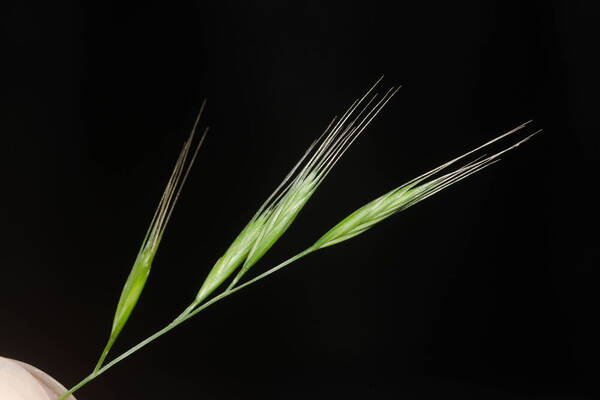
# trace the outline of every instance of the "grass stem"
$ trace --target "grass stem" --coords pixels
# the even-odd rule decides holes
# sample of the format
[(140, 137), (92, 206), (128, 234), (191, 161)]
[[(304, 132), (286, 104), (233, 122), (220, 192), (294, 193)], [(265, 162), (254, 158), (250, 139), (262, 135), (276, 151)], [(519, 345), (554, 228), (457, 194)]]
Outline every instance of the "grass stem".
[[(237, 292), (266, 277), (297, 260), (313, 252), (316, 248), (310, 247), (250, 280), (236, 287), (226, 290), (202, 304), (196, 307), (193, 303), (171, 322), (160, 330), (145, 339), (120, 355), (100, 368), (95, 368), (93, 372), (83, 379), (56, 400), (64, 400), (91, 381), (99, 376), (118, 363), (144, 347), (205, 309), (228, 296)], [(106, 356), (103, 351), (102, 363)]]

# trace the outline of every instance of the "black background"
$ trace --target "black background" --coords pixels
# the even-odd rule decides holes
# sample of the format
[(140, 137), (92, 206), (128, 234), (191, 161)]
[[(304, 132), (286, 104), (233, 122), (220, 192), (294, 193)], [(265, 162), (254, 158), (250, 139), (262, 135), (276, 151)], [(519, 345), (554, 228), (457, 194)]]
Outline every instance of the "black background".
[(364, 235), (311, 256), (206, 311), (78, 392), (78, 399), (326, 399), (339, 398), (592, 399), (597, 380), (596, 283), (590, 273), (598, 261), (594, 190), (598, 158), (598, 8), (595, 2), (408, 2), (226, 1), (53, 2), (2, 1), (1, 151), (0, 354), (35, 364), (69, 386), (90, 371), (108, 333), (117, 297), (177, 154), (203, 98), (209, 98), (205, 121), (212, 129), (166, 234), (144, 294), (115, 350), (116, 355), (165, 324), (191, 299), (213, 262), (335, 113), (339, 114), (383, 73), (383, 87), (402, 84), (403, 88), (338, 165), (285, 236), (255, 269), (265, 269), (301, 250), (342, 217), (370, 199), (528, 119), (545, 132), (491, 168), (380, 225)]

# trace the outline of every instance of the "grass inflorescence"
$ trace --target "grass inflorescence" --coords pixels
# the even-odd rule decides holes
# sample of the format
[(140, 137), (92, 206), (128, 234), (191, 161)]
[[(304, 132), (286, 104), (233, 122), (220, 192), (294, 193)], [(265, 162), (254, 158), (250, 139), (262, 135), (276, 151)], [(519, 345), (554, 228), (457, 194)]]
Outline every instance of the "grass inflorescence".
[[(315, 140), (273, 193), (266, 200), (210, 270), (189, 306), (167, 325), (135, 346), (104, 365), (105, 358), (127, 321), (141, 294), (169, 218), (198, 150), (204, 139), (206, 131), (196, 146), (189, 160), (198, 120), (183, 148), (120, 297), (110, 337), (93, 372), (62, 396), (62, 400), (116, 364), (213, 304), (245, 288), (313, 252), (354, 238), (395, 214), (412, 206), (500, 160), (500, 156), (529, 140), (536, 132), (515, 141), (503, 149), (491, 155), (479, 155), (480, 151), (524, 129), (529, 123), (524, 124), (391, 190), (362, 206), (335, 225), (306, 249), (273, 267), (244, 282), (243, 278), (284, 234), (342, 156), (397, 92), (398, 88), (389, 88), (381, 97), (374, 91), (381, 78), (339, 118), (334, 118), (319, 138)], [(464, 161), (463, 165), (448, 171), (460, 161)], [(466, 162), (468, 157), (472, 157), (472, 161)], [(229, 285), (223, 285), (229, 279)]]

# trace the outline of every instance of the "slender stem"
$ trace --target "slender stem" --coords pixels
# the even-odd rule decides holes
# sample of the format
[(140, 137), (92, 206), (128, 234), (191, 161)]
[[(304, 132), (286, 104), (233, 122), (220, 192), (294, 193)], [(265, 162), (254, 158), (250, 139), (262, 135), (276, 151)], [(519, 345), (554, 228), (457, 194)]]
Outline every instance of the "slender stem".
[(111, 348), (114, 343), (115, 339), (111, 333), (111, 336), (108, 341), (104, 348), (98, 361), (93, 371), (94, 373), (98, 371), (102, 366)]
[(158, 338), (189, 319), (213, 304), (232, 294), (237, 292), (250, 285), (264, 278), (295, 261), (317, 250), (317, 248), (311, 247), (299, 253), (285, 261), (250, 280), (234, 288), (229, 288), (198, 307), (193, 303), (170, 323), (158, 331), (123, 353), (102, 367), (96, 369), (89, 375), (62, 395), (56, 400), (66, 400), (69, 396), (106, 371), (118, 363), (152, 342)]
[(233, 289), (237, 283), (238, 283), (241, 278), (243, 274), (240, 274), (241, 270), (240, 271), (233, 279), (227, 288), (227, 291)]
[[(312, 246), (274, 267), (270, 269), (250, 280), (234, 288), (227, 288), (227, 295), (232, 294), (260, 280), (277, 271), (295, 261), (319, 249)], [(191, 315), (193, 316), (196, 312), (195, 310)]]

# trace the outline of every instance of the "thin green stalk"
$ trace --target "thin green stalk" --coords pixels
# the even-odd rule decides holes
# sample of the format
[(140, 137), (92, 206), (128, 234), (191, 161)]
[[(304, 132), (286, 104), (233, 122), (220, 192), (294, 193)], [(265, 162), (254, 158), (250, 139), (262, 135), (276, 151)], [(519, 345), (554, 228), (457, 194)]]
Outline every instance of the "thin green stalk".
[(219, 294), (200, 306), (193, 308), (194, 303), (167, 325), (160, 330), (145, 339), (108, 363), (93, 372), (83, 379), (56, 400), (64, 400), (78, 390), (123, 360), (152, 342), (215, 303), (233, 294), (262, 279), (297, 260), (313, 252), (316, 248), (310, 247), (285, 261), (250, 280), (234, 288), (228, 289)]
[(105, 346), (97, 363), (95, 367), (94, 366), (94, 371), (98, 371), (102, 366), (116, 339), (116, 337), (112, 336), (111, 336)]

